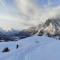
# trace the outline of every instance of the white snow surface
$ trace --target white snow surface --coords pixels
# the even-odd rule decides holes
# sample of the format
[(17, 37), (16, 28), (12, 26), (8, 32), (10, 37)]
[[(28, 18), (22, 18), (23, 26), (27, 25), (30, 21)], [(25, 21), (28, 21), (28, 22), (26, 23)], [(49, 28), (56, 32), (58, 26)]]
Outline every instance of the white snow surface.
[[(31, 37), (27, 37), (29, 38), (22, 39), (18, 41), (12, 42), (1, 42), (0, 45), (0, 60), (60, 60), (60, 40), (58, 40), (44, 36), (33, 36)], [(11, 50), (8, 52), (3, 52), (5, 53), (2, 52), (4, 48), (6, 48), (7, 47)], [(19, 47), (17, 49), (16, 46), (18, 43)]]

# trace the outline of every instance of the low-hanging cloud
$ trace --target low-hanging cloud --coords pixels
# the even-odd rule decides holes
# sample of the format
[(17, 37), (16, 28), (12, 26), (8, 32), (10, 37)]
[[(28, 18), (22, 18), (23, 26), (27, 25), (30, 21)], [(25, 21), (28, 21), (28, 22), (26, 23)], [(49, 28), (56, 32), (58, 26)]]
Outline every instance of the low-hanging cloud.
[[(20, 19), (21, 17), (20, 21), (22, 20), (22, 24), (23, 26), (24, 24), (27, 28), (27, 26), (32, 26), (37, 25), (43, 23), (49, 18), (55, 18), (59, 16), (60, 15), (60, 11), (59, 13), (60, 9), (60, 6), (56, 6), (55, 8), (55, 6), (53, 7), (48, 4), (52, 4), (50, 3), (47, 4), (49, 5), (46, 5), (43, 7), (40, 6), (39, 8), (36, 2), (35, 1), (37, 0), (16, 0), (16, 3), (19, 10), (21, 14), (20, 15)], [(21, 22), (20, 22), (20, 23), (21, 23)]]
[[(4, 13), (2, 14), (0, 14), (0, 27), (1, 27), (8, 30), (9, 29), (13, 28), (18, 30), (19, 29), (20, 30), (25, 29), (31, 26), (36, 26), (36, 25), (44, 23), (48, 18), (60, 18), (60, 5), (56, 6), (52, 6), (50, 1), (49, 3), (48, 1), (48, 4), (41, 6), (42, 5), (37, 6), (39, 5), (35, 2), (39, 0), (14, 0), (16, 3), (16, 10), (20, 13), (15, 14), (15, 13), (11, 13), (11, 12), (11, 11), (8, 10), (9, 11), (6, 11), (3, 9), (4, 10)], [(6, 7), (3, 1), (6, 1), (4, 0), (0, 0), (0, 2), (2, 2), (3, 4), (1, 6), (3, 5), (3, 8), (5, 7), (8, 9), (5, 10), (9, 9)], [(11, 10), (13, 10), (12, 12), (15, 12), (14, 11), (12, 8)]]

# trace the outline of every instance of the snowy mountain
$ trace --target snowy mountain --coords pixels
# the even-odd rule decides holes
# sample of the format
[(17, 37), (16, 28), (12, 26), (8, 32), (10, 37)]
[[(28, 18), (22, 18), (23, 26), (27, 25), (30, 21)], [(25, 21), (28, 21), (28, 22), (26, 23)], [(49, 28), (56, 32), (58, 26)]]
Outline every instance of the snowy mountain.
[(40, 36), (45, 35), (49, 37), (52, 37), (60, 39), (60, 18), (49, 18), (51, 19), (47, 19), (45, 23), (41, 24), (38, 25), (38, 26), (27, 28), (29, 29), (24, 30), (26, 33), (26, 31), (31, 33), (33, 35), (39, 35)]
[[(39, 37), (41, 36), (33, 36), (28, 38), (27, 38), (14, 42), (15, 41), (11, 42), (7, 43), (9, 42), (1, 42), (0, 45), (0, 60), (60, 60), (60, 55), (59, 57), (60, 53), (60, 40), (58, 40), (44, 36)], [(18, 48), (17, 46), (18, 44)]]
[(39, 26), (34, 26), (30, 27), (27, 29), (22, 30), (20, 31), (12, 29), (11, 31), (7, 31), (7, 32), (2, 29), (0, 29), (0, 42), (3, 41), (15, 41), (28, 37), (35, 35), (40, 36), (45, 35), (49, 37), (54, 37), (52, 38), (60, 39), (60, 18), (49, 18), (51, 19), (47, 19), (45, 23), (41, 24), (37, 25)]
[(52, 19), (48, 19), (43, 25), (41, 28), (39, 27), (37, 27), (41, 29), (38, 30), (42, 31), (47, 34), (53, 35), (60, 34), (60, 19), (56, 18), (54, 19), (53, 17)]

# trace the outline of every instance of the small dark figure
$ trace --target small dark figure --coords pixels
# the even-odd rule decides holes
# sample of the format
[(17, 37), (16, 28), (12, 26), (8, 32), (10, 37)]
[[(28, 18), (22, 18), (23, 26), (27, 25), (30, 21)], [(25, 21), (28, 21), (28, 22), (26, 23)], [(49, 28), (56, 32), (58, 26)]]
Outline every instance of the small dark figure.
[(11, 51), (7, 48), (9, 47), (5, 48), (2, 52), (8, 52)]
[(17, 43), (16, 50), (19, 46)]

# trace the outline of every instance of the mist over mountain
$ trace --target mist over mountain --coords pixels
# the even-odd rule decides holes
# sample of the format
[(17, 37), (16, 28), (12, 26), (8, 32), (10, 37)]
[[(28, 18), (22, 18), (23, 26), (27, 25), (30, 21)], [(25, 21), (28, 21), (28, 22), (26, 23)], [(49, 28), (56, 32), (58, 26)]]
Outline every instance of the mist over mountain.
[[(59, 32), (60, 30), (60, 19), (58, 18), (54, 18), (50, 19), (46, 20), (46, 21), (40, 29), (40, 31), (42, 31), (46, 34), (57, 35), (55, 34), (60, 34)], [(39, 27), (38, 26), (38, 28), (39, 28)]]
[[(29, 27), (35, 26), (42, 23), (45, 23), (47, 19), (51, 18), (52, 17), (60, 16), (60, 12), (59, 14), (60, 10), (60, 5), (56, 6), (53, 7), (52, 4), (56, 4), (54, 2), (56, 0), (52, 0), (54, 1), (52, 2), (48, 2), (48, 0), (45, 2), (45, 0), (39, 0), (41, 1), (37, 0), (1, 0), (0, 3), (1, 3), (0, 6), (0, 11), (1, 9), (0, 14), (1, 12), (0, 17), (0, 27), (4, 29), (5, 30), (10, 30), (12, 28), (19, 30), (21, 30), (25, 29)], [(37, 1), (38, 3), (39, 1), (39, 7), (38, 5)]]
[(33, 34), (31, 35), (39, 35), (40, 36), (45, 35), (49, 37), (57, 38), (60, 39), (60, 18), (51, 18), (47, 19), (45, 23), (37, 25), (36, 27), (32, 27), (28, 29), (24, 30), (31, 33)]
[[(54, 4), (54, 2), (49, 2), (47, 1), (47, 3), (46, 4), (44, 4), (45, 2), (44, 0), (43, 1), (42, 0), (40, 1), (41, 4), (42, 4), (42, 2), (43, 2), (44, 5), (40, 5), (38, 6), (37, 2), (39, 2), (39, 0), (16, 0), (16, 5), (17, 5), (18, 10), (19, 10), (20, 14), (19, 16), (20, 16), (20, 23), (22, 23), (20, 26), (23, 26), (24, 28), (23, 29), (27, 28), (28, 27), (36, 26), (36, 25), (42, 24), (46, 22), (46, 20), (50, 19), (50, 18), (55, 18), (57, 17), (60, 18), (59, 16), (60, 16), (60, 5), (56, 6), (51, 5)], [(53, 1), (56, 1), (56, 0)], [(42, 2), (41, 1), (42, 1)]]

